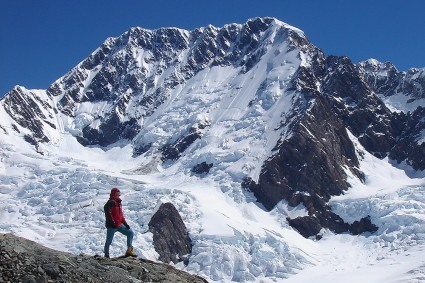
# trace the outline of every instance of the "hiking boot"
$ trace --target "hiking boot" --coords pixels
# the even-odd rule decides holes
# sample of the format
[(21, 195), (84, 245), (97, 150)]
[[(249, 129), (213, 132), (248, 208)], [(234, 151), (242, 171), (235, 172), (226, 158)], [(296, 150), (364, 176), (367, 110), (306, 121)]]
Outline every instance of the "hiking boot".
[(109, 254), (105, 254), (104, 257), (106, 258), (110, 258)]
[(128, 247), (126, 252), (125, 255), (126, 256), (138, 257), (137, 256), (133, 251), (133, 248), (132, 247)]

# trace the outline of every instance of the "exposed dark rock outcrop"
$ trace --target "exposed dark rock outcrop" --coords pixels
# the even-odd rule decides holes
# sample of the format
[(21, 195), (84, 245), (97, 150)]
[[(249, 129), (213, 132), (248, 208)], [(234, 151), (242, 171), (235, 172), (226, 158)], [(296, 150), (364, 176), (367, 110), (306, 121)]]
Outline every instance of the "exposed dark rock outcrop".
[(391, 150), (389, 154), (390, 158), (399, 162), (406, 161), (406, 163), (416, 170), (425, 170), (425, 140), (419, 140), (425, 131), (425, 107), (418, 107), (413, 113), (409, 113), (403, 129), (395, 145)]
[(180, 215), (172, 203), (163, 203), (152, 217), (149, 223), (149, 229), (153, 234), (153, 240), (155, 249), (159, 255), (159, 260), (166, 263), (172, 262), (175, 263), (183, 261), (183, 262), (187, 263), (188, 258), (192, 250), (192, 243), (185, 225)]
[(206, 280), (198, 276), (192, 275), (177, 269), (167, 264), (157, 263), (147, 260), (134, 258), (116, 259), (107, 259), (99, 256), (75, 255), (50, 249), (42, 246), (32, 241), (9, 234), (0, 234), (0, 282), (16, 283), (63, 282), (72, 283), (89, 282), (93, 283), (140, 282), (177, 282), (184, 283), (191, 282), (196, 283), (201, 282), (206, 283)]
[(355, 221), (351, 224), (350, 228), (350, 232), (354, 235), (363, 234), (361, 233), (368, 232), (376, 232), (378, 229), (378, 227), (371, 222), (370, 217), (371, 216), (367, 216), (359, 220), (360, 221)]
[(128, 121), (121, 123), (117, 115), (116, 114), (110, 116), (107, 121), (104, 121), (101, 125), (99, 129), (95, 129), (88, 126), (83, 129), (83, 137), (77, 137), (77, 139), (82, 145), (86, 145), (95, 144), (103, 146), (107, 146), (116, 142), (120, 140), (130, 140), (135, 137), (140, 129), (140, 127), (135, 119), (131, 119)]
[[(21, 127), (29, 130), (31, 134), (26, 134), (26, 141), (37, 147), (39, 142), (46, 143), (50, 141), (44, 130), (44, 127), (51, 127), (55, 129), (57, 127), (49, 121), (52, 117), (53, 113), (48, 118), (41, 109), (53, 111), (52, 107), (47, 103), (41, 101), (37, 95), (20, 87), (16, 87), (8, 93), (4, 98), (3, 102), (5, 111), (12, 117), (14, 117), (15, 122)], [(15, 129), (18, 133), (19, 131), (15, 126)]]
[[(359, 72), (374, 92), (389, 99), (395, 95), (399, 97), (399, 106), (393, 114), (391, 121), (393, 128), (392, 136), (395, 140), (390, 150), (388, 150), (390, 158), (399, 162), (405, 162), (416, 170), (425, 170), (425, 142), (421, 142), (420, 138), (423, 134), (425, 127), (425, 111), (423, 106), (419, 101), (425, 99), (425, 69), (412, 68), (406, 72), (399, 72), (392, 63), (388, 62), (382, 63), (375, 60), (369, 60), (356, 65)], [(384, 136), (383, 133), (388, 134), (382, 131), (380, 136)], [(396, 111), (405, 111), (400, 113)]]
[(203, 162), (199, 164), (198, 164), (193, 167), (191, 171), (196, 174), (200, 175), (207, 174), (212, 167), (214, 165), (211, 163)]
[(360, 74), (350, 60), (346, 57), (338, 57), (332, 56), (327, 58), (326, 62), (327, 72), (323, 82), (323, 93), (332, 97), (331, 101), (333, 106), (331, 110), (337, 114), (347, 128), (357, 137), (359, 141), (366, 150), (379, 158), (384, 158), (396, 142), (400, 129), (393, 123), (392, 114), (382, 101), (376, 96), (370, 86), (365, 82)]
[[(289, 220), (289, 224), (300, 232), (303, 236), (308, 237), (318, 234), (322, 228), (327, 228), (337, 233), (350, 232), (350, 225), (342, 220), (340, 216), (336, 215), (327, 204), (331, 197), (341, 194), (351, 186), (347, 181), (347, 172), (364, 181), (364, 176), (359, 167), (359, 163), (354, 145), (348, 134), (347, 129), (351, 130), (359, 139), (360, 143), (378, 157), (384, 157), (395, 143), (391, 121), (391, 113), (379, 99), (371, 93), (370, 89), (356, 72), (354, 65), (345, 57), (329, 57), (325, 59), (321, 53), (317, 52), (312, 68), (300, 68), (294, 81), (294, 88), (304, 94), (305, 104), (302, 114), (293, 120), (290, 137), (282, 140), (275, 146), (275, 154), (264, 163), (257, 184), (248, 178), (242, 185), (252, 190), (259, 202), (271, 211), (280, 200), (287, 200), (290, 206), (304, 205), (310, 215)], [(350, 109), (345, 106), (348, 104), (362, 106)], [(379, 120), (374, 118), (377, 112), (383, 118)], [(321, 84), (321, 92), (316, 86)], [(386, 135), (379, 135), (383, 131)]]
[(161, 148), (162, 154), (162, 160), (165, 161), (170, 160), (174, 160), (178, 159), (185, 150), (196, 140), (202, 137), (201, 130), (206, 127), (203, 125), (191, 127), (189, 130), (176, 140), (167, 144)]

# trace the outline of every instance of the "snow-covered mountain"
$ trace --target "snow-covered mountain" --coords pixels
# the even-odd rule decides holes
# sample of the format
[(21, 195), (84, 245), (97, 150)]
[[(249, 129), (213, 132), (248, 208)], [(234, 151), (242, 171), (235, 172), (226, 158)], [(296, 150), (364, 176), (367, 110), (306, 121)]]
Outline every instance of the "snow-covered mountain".
[[(190, 31), (173, 28), (153, 30), (134, 28), (116, 38), (110, 38), (87, 58), (45, 90), (30, 90), (17, 86), (1, 99), (0, 115), (1, 157), (0, 231), (16, 233), (60, 249), (73, 252), (101, 253), (104, 238), (102, 206), (113, 186), (122, 187), (126, 212), (136, 233), (137, 253), (149, 259), (159, 258), (152, 245), (152, 236), (145, 227), (158, 202), (171, 201), (177, 208), (188, 228), (194, 246), (187, 265), (178, 267), (218, 282), (283, 280), (287, 282), (310, 282), (309, 275), (326, 276), (331, 283), (348, 274), (357, 280), (366, 274), (376, 282), (387, 282), (384, 275), (373, 272), (375, 265), (380, 271), (395, 261), (401, 262), (389, 278), (419, 280), (425, 262), (415, 257), (416, 263), (403, 259), (406, 254), (416, 255), (425, 247), (423, 229), (425, 201), (420, 195), (425, 188), (425, 83), (424, 68), (400, 72), (391, 64), (371, 60), (355, 65), (346, 57), (327, 56), (309, 41), (302, 31), (273, 18), (254, 18), (243, 24), (230, 24), (220, 28), (210, 26)], [(363, 275), (351, 275), (357, 269), (361, 270)]]
[(405, 72), (399, 72), (394, 65), (389, 62), (382, 63), (373, 59), (360, 63), (358, 66), (359, 71), (363, 74), (369, 85), (376, 94), (380, 96), (380, 97), (392, 111), (413, 112), (420, 106), (424, 106), (425, 94), (425, 69), (419, 69), (413, 68)]

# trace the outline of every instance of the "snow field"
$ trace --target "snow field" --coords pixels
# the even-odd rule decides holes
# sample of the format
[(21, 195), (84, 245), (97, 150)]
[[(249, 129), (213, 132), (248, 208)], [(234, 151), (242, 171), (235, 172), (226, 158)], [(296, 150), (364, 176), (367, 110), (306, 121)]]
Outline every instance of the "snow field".
[[(188, 228), (194, 244), (194, 255), (186, 269), (191, 272), (197, 272), (218, 281), (227, 280), (245, 281), (253, 280), (259, 276), (285, 277), (305, 261), (304, 257), (291, 249), (283, 239), (282, 231), (263, 231), (274, 221), (258, 219), (268, 214), (252, 204), (240, 204), (245, 207), (240, 211), (237, 203), (207, 182), (198, 182), (188, 186), (186, 177), (176, 177), (172, 179), (165, 175), (155, 181), (147, 178), (150, 183), (105, 174), (103, 169), (93, 170), (82, 161), (61, 157), (52, 160), (39, 159), (36, 155), (29, 157), (9, 150), (9, 157), (2, 163), (8, 165), (5, 174), (0, 176), (2, 185), (0, 215), (0, 231), (13, 233), (36, 241), (53, 248), (74, 253), (102, 254), (105, 232), (104, 226), (103, 205), (108, 199), (110, 188), (115, 187), (121, 188), (125, 214), (136, 235), (134, 244), (136, 252), (141, 256), (154, 260), (158, 257), (153, 247), (151, 233), (147, 232), (147, 224), (159, 202), (170, 201), (176, 206)], [(111, 256), (120, 255), (125, 248), (125, 238), (117, 234), (111, 249)], [(300, 237), (293, 231), (288, 231), (292, 236)], [(255, 209), (262, 213), (257, 216)]]
[[(2, 147), (3, 172), (1, 176), (0, 199), (0, 231), (14, 233), (36, 241), (53, 248), (75, 253), (102, 254), (105, 234), (103, 208), (112, 187), (121, 187), (125, 214), (136, 235), (134, 243), (136, 252), (141, 256), (155, 261), (158, 256), (153, 247), (152, 238), (146, 226), (159, 203), (170, 201), (176, 206), (189, 230), (193, 243), (193, 254), (186, 268), (181, 263), (177, 267), (207, 277), (213, 282), (312, 282), (318, 278), (332, 282), (361, 282), (422, 282), (425, 263), (422, 258), (425, 236), (423, 225), (425, 203), (423, 179), (409, 179), (402, 171), (368, 155), (363, 159), (362, 167), (368, 177), (367, 184), (358, 184), (344, 195), (333, 199), (333, 210), (349, 222), (367, 215), (380, 227), (376, 234), (359, 236), (337, 235), (324, 231), (324, 239), (317, 241), (303, 238), (287, 225), (285, 218), (289, 213), (302, 215), (303, 208), (294, 209), (281, 202), (270, 214), (260, 209), (255, 203), (233, 199), (234, 192), (238, 190), (229, 182), (230, 190), (224, 193), (222, 187), (209, 178), (200, 178), (166, 171), (148, 176), (130, 175), (126, 176), (104, 158), (103, 163), (98, 160), (86, 161), (60, 156), (46, 158), (38, 155), (22, 154), (12, 151), (13, 147)], [(118, 233), (111, 249), (112, 256), (120, 255), (125, 250), (125, 238)], [(86, 149), (84, 156), (96, 156), (97, 149)], [(397, 182), (389, 181), (388, 177), (396, 174), (399, 178)], [(92, 164), (104, 164), (96, 170)], [(108, 167), (118, 171), (105, 171)], [(367, 172), (368, 165), (372, 170)]]

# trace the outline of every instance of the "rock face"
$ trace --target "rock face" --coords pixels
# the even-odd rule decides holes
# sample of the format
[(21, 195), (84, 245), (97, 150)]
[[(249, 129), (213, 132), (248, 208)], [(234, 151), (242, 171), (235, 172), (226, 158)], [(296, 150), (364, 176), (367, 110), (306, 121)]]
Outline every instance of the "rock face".
[(9, 234), (0, 234), (0, 282), (7, 282), (33, 283), (44, 282), (73, 282), (77, 283), (82, 282), (148, 282), (189, 282), (198, 283), (207, 281), (200, 277), (192, 275), (176, 269), (171, 266), (142, 259), (127, 258), (123, 259), (108, 259), (96, 256), (79, 255), (79, 256), (46, 248), (34, 242)]
[(192, 244), (186, 227), (180, 215), (172, 203), (163, 203), (151, 219), (148, 225), (149, 226), (149, 230), (153, 235), (153, 240), (155, 249), (158, 253), (160, 255), (159, 260), (166, 263), (172, 262), (177, 263), (182, 261), (185, 262), (188, 258), (192, 250)]
[(382, 63), (375, 60), (368, 60), (356, 66), (358, 70), (373, 91), (381, 97), (395, 111), (391, 118), (391, 123), (396, 130), (392, 134), (395, 139), (390, 148), (387, 148), (388, 156), (399, 163), (404, 161), (415, 170), (425, 170), (425, 144), (423, 141), (425, 130), (425, 69), (412, 68), (406, 72), (399, 72), (394, 65), (389, 62)]
[[(309, 215), (288, 220), (290, 225), (297, 229), (303, 236), (308, 237), (318, 234), (322, 228), (327, 228), (337, 233), (350, 232), (350, 224), (344, 222), (339, 216), (332, 212), (327, 204), (331, 197), (342, 193), (351, 186), (347, 181), (347, 172), (364, 181), (364, 176), (359, 167), (359, 162), (354, 145), (348, 133), (347, 128), (357, 137), (361, 143), (377, 156), (384, 157), (386, 152), (394, 143), (392, 134), (382, 136), (374, 134), (374, 127), (383, 129), (390, 134), (392, 131), (391, 125), (384, 123), (390, 120), (391, 114), (377, 97), (370, 95), (371, 91), (356, 71), (355, 67), (347, 58), (331, 57), (326, 58), (319, 52), (314, 57), (314, 64), (309, 68), (301, 68), (294, 80), (294, 88), (304, 95), (313, 104), (303, 106), (305, 112), (295, 120), (291, 126), (291, 137), (280, 140), (276, 146), (274, 155), (264, 162), (259, 178), (257, 183), (247, 179), (241, 185), (249, 188), (263, 205), (271, 211), (280, 200), (287, 200), (289, 205), (294, 207), (302, 203)], [(383, 122), (373, 119), (377, 112), (388, 119)], [(371, 232), (376, 231), (376, 227), (370, 226), (371, 230), (364, 230)], [(352, 107), (361, 103), (362, 107)], [(350, 110), (347, 104), (352, 105)], [(320, 88), (314, 87), (320, 84)]]
[(52, 131), (56, 131), (57, 125), (54, 117), (55, 111), (49, 100), (43, 100), (38, 91), (29, 91), (22, 87), (15, 87), (3, 98), (4, 108), (5, 112), (10, 116), (14, 117), (14, 122), (11, 126), (13, 130), (20, 133), (18, 126), (26, 132), (23, 132), (24, 138), (27, 142), (33, 145), (38, 149), (39, 144), (49, 142), (54, 138), (48, 133)]
[(389, 154), (390, 158), (400, 163), (404, 161), (414, 169), (419, 171), (425, 170), (425, 144), (423, 136), (425, 132), (425, 107), (419, 106), (413, 113), (409, 113), (409, 115), (400, 114), (401, 117), (405, 119), (404, 127), (400, 133), (398, 141), (391, 150)]

